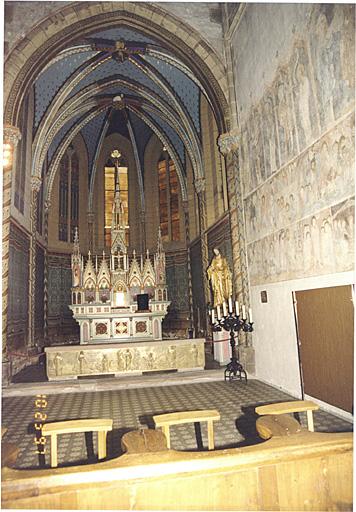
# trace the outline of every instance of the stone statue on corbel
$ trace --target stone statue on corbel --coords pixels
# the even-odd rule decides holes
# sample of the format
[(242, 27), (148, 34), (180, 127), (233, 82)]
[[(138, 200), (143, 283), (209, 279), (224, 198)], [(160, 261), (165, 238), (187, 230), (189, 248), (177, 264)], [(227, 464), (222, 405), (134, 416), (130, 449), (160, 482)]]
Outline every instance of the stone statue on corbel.
[(194, 182), (195, 190), (197, 194), (198, 195), (203, 194), (201, 193), (205, 192), (205, 177), (199, 177), (194, 180)]
[(229, 132), (219, 135), (218, 142), (219, 150), (223, 156), (227, 156), (230, 153), (237, 153), (239, 146), (239, 137), (237, 129), (234, 129)]

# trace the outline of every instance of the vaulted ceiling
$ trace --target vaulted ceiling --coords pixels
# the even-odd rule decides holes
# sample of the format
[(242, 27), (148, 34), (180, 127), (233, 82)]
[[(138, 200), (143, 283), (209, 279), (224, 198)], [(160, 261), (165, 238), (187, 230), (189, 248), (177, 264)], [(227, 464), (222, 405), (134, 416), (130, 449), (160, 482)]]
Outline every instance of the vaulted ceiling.
[(190, 69), (158, 41), (134, 29), (122, 26), (93, 33), (84, 39), (79, 40), (53, 58), (37, 77), (34, 88), (35, 92), (34, 141), (35, 154), (33, 171), (38, 173), (46, 160), (50, 171), (55, 171), (66, 148), (79, 131), (87, 146), (89, 182), (91, 186), (101, 145), (106, 135), (116, 132), (128, 138), (132, 144), (138, 169), (142, 171), (144, 167), (143, 159), (145, 148), (153, 133), (157, 135), (175, 162), (179, 175), (184, 176), (186, 165), (186, 154), (191, 161), (195, 174), (199, 175), (202, 171), (200, 110), (201, 94), (205, 94), (204, 88)]

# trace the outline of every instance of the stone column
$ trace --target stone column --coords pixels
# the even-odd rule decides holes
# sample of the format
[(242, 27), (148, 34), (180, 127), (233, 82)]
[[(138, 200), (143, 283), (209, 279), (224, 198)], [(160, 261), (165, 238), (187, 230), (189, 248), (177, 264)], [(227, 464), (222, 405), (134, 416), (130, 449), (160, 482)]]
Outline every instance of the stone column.
[(140, 222), (141, 242), (141, 254), (145, 254), (146, 252), (146, 213), (144, 209), (141, 209), (140, 214)]
[(88, 250), (93, 253), (94, 251), (94, 234), (93, 230), (94, 220), (94, 213), (88, 210), (87, 214), (88, 234)]
[(193, 303), (192, 282), (191, 265), (190, 250), (189, 243), (190, 245), (190, 240), (189, 217), (189, 212), (188, 201), (186, 200), (182, 203), (184, 214), (185, 236), (186, 249), (187, 253), (187, 260), (188, 282), (188, 307), (190, 318), (189, 326), (191, 330), (193, 326)]
[[(239, 300), (240, 304), (245, 303), (247, 310), (250, 304), (247, 265), (244, 219), (243, 198), (241, 186), (238, 157), (238, 140), (237, 129), (219, 136), (218, 143), (220, 152), (222, 153), (226, 160), (230, 221), (231, 225), (232, 246), (233, 254), (233, 264), (234, 286), (235, 297)], [(248, 346), (251, 344), (251, 334), (243, 334), (245, 345)]]
[[(202, 266), (203, 284), (205, 300), (205, 304), (208, 304), (210, 301), (210, 292), (208, 280), (206, 275), (206, 271), (209, 265), (209, 261), (207, 237), (207, 216), (206, 203), (205, 180), (204, 176), (199, 178), (195, 179), (194, 184), (198, 199), (199, 221), (199, 229), (201, 242), (202, 258)], [(204, 315), (205, 323), (205, 329), (207, 333), (209, 323), (207, 311), (206, 310)]]
[(46, 200), (44, 203), (44, 225), (43, 234), (45, 243), (44, 254), (44, 339), (47, 343), (48, 335), (48, 221), (50, 205), (51, 205), (50, 200)]
[(28, 319), (28, 348), (33, 347), (35, 342), (34, 338), (35, 328), (35, 301), (36, 279), (36, 240), (37, 224), (38, 204), (38, 200), (37, 200), (42, 181), (40, 177), (36, 176), (31, 176), (31, 194), (30, 217), (30, 238), (29, 261), (29, 293), (28, 302), (29, 306)]
[(9, 284), (8, 280), (9, 274), (9, 249), (10, 227), (11, 196), (12, 194), (12, 181), (13, 161), (15, 154), (15, 150), (19, 140), (21, 139), (21, 135), (19, 129), (13, 126), (8, 125), (4, 125), (3, 130), (3, 136), (4, 150), (8, 151), (8, 163), (3, 165), (3, 207), (2, 230), (2, 342), (3, 382), (8, 383), (10, 377), (8, 357), (7, 356), (7, 342), (8, 312), (8, 296)]

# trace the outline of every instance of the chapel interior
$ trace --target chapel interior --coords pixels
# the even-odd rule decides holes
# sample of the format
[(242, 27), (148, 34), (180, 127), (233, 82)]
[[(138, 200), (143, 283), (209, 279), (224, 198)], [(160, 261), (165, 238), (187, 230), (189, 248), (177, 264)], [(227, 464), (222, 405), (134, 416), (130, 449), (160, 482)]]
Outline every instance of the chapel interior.
[(182, 510), (352, 510), (353, 352), (354, 330), (355, 8), (354, 4), (85, 1), (10, 1), (4, 1), (2, 280), (2, 500), (3, 508)]

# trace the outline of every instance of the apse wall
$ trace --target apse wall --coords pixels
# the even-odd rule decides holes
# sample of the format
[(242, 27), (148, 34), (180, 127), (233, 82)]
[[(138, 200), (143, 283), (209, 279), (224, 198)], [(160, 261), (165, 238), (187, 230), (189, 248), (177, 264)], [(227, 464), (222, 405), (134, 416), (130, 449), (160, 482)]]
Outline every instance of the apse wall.
[[(299, 396), (301, 390), (292, 297), (293, 290), (350, 284), (353, 280), (354, 252), (354, 11), (353, 5), (263, 4), (247, 4), (232, 34), (231, 45), (240, 130), (240, 168), (242, 175), (248, 266), (252, 307), (255, 314), (254, 346), (256, 351), (256, 376)], [(267, 303), (261, 303), (261, 291), (267, 292)]]

